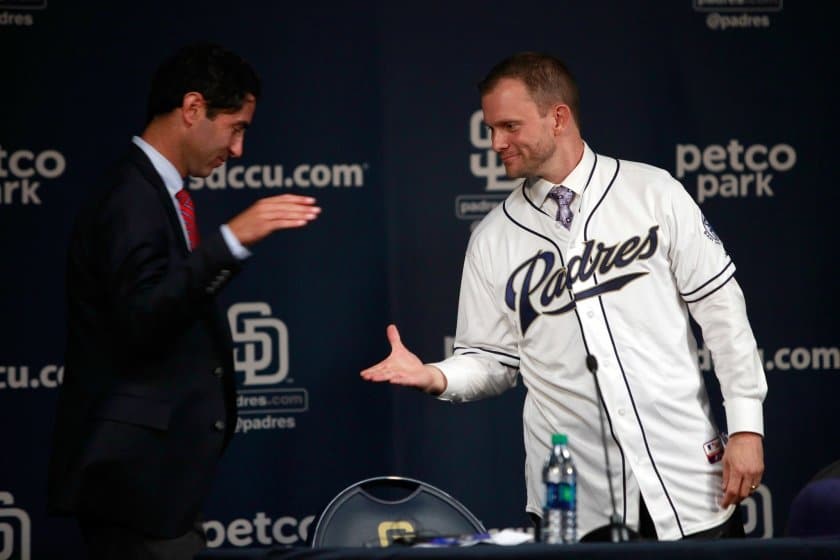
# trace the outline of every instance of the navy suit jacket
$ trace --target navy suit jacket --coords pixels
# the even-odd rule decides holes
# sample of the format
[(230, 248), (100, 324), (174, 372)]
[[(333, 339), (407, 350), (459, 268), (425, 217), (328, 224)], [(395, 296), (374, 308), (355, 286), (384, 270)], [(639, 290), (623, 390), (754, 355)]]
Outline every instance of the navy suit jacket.
[(231, 336), (213, 297), (241, 267), (218, 231), (204, 238), (195, 251), (189, 251), (171, 199), (161, 179), (144, 152), (132, 144), (125, 158), (108, 173), (78, 216), (67, 253), (67, 341), (64, 378), (59, 397), (49, 477), (49, 508), (51, 512), (122, 525), (154, 537), (175, 538), (191, 528), (209, 489), (216, 464), (234, 430), (236, 419)]

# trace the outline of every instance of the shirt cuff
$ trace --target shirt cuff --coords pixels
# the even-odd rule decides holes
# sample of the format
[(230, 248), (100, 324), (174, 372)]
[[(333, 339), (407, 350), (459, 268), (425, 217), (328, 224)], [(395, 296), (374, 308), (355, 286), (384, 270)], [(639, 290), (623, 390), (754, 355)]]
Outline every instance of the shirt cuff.
[(221, 226), (221, 233), (226, 244), (232, 255), (237, 259), (241, 261), (246, 259), (252, 255), (250, 251), (242, 245), (230, 229), (226, 223)]
[(458, 364), (460, 356), (453, 356), (445, 361), (428, 364), (438, 368), (446, 379), (446, 389), (437, 398), (442, 401), (463, 402), (467, 386), (467, 376), (468, 368), (466, 364)]
[(727, 424), (728, 435), (740, 432), (752, 432), (764, 436), (762, 401), (758, 399), (748, 398), (733, 398), (724, 402)]

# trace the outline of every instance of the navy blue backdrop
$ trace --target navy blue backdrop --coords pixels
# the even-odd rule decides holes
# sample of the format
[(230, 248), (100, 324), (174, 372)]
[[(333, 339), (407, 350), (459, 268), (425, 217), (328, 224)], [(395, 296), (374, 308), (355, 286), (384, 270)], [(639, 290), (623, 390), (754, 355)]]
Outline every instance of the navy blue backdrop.
[[(46, 466), (64, 347), (64, 260), (67, 235), (85, 189), (142, 128), (148, 80), (157, 63), (179, 45), (198, 38), (219, 41), (247, 57), (264, 77), (264, 93), (246, 141), (245, 156), (191, 186), (203, 228), (215, 227), (260, 197), (285, 191), (315, 195), (325, 212), (310, 228), (276, 235), (259, 246), (247, 267), (222, 295), (236, 341), (240, 410), (239, 432), (222, 463), (205, 511), (211, 547), (303, 545), (315, 516), (337, 492), (357, 480), (386, 473), (410, 476), (433, 483), (460, 499), (490, 528), (526, 526), (521, 433), (522, 388), (480, 403), (452, 406), (414, 392), (361, 382), (358, 371), (387, 355), (384, 326), (396, 321), (408, 346), (429, 362), (450, 352), (464, 249), (473, 225), (512, 188), (482, 129), (476, 83), (498, 59), (520, 50), (547, 50), (566, 60), (581, 84), (583, 136), (597, 152), (661, 166), (676, 176), (701, 205), (735, 261), (768, 375), (765, 484), (744, 506), (748, 533), (758, 537), (781, 536), (794, 495), (817, 470), (840, 457), (833, 399), (840, 389), (835, 282), (837, 252), (835, 162), (838, 152), (833, 84), (837, 66), (835, 33), (823, 8), (769, 1), (520, 2), (515, 13), (505, 2), (417, 3), (311, 1), (294, 5), (219, 2), (66, 3), (38, 0), (0, 0), (0, 248), (3, 256), (0, 280), (0, 557), (78, 558), (82, 550), (72, 522), (44, 514)], [(722, 421), (719, 397), (707, 354), (700, 358)]]

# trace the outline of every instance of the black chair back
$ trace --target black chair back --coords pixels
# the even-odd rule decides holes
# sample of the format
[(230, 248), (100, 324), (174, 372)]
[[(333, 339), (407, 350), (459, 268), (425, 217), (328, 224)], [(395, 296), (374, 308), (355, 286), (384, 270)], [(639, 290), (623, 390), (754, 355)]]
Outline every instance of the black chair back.
[(445, 537), (487, 532), (484, 526), (469, 510), (453, 497), (432, 485), (414, 479), (392, 476), (369, 478), (353, 484), (341, 492), (329, 503), (320, 516), (312, 536), (312, 547), (385, 547), (394, 544), (412, 544), (438, 537)]

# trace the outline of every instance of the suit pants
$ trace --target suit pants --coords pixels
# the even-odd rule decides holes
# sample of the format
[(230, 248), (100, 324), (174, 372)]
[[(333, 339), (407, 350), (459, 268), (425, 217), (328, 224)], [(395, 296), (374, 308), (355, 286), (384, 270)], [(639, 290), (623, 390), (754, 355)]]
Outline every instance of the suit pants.
[(206, 548), (206, 538), (201, 523), (197, 520), (192, 529), (183, 535), (169, 539), (153, 538), (127, 528), (103, 523), (104, 522), (80, 519), (79, 523), (83, 539), (87, 548), (90, 560), (193, 560), (195, 555)]

